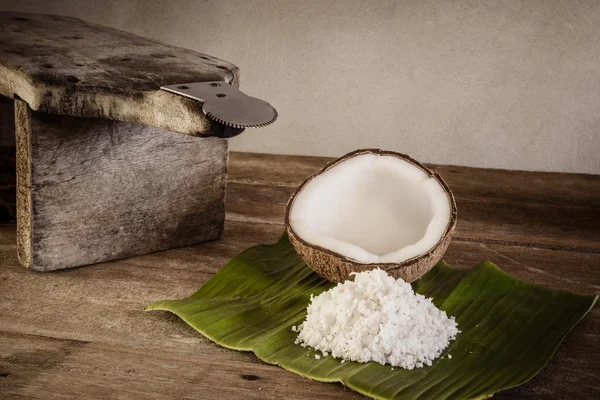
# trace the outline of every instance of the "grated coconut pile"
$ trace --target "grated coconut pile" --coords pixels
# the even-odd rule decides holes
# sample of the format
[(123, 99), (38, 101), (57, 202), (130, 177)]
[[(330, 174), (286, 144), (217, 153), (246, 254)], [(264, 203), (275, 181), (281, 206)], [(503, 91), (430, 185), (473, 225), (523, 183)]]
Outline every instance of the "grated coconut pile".
[(368, 362), (372, 361), (408, 369), (418, 368), (432, 365), (432, 361), (438, 357), (459, 332), (454, 317), (448, 318), (445, 312), (438, 309), (430, 300), (419, 294), (414, 293), (410, 284), (401, 279), (395, 280), (380, 269), (355, 274), (355, 282), (347, 281), (315, 297), (311, 295), (311, 304), (308, 306), (306, 320), (300, 325), (291, 329), (299, 334), (295, 342), (305, 347), (309, 346), (322, 352), (324, 356), (331, 355), (344, 361)]

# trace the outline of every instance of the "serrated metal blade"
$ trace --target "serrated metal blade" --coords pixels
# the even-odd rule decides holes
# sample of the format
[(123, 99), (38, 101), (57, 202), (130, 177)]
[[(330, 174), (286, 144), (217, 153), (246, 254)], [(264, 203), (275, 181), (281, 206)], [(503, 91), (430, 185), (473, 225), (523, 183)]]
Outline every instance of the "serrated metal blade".
[(187, 97), (195, 99), (203, 102), (203, 110), (207, 117), (221, 124), (236, 128), (261, 127), (271, 124), (277, 119), (278, 115), (277, 111), (267, 102), (263, 100), (249, 96), (224, 81), (214, 81), (210, 82), (204, 82), (184, 83), (175, 85), (163, 86), (161, 89)]

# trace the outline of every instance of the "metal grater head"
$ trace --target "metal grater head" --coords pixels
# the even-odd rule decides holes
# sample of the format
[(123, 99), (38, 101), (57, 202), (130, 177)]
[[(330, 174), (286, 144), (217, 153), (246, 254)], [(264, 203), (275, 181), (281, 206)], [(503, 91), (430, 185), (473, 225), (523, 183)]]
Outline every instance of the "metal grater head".
[(198, 100), (203, 102), (203, 112), (211, 119), (221, 124), (236, 128), (261, 127), (266, 126), (272, 123), (277, 119), (278, 115), (277, 111), (267, 102), (263, 100), (249, 96), (224, 81), (213, 81), (211, 82), (204, 82), (186, 83), (161, 87), (161, 89), (175, 93), (180, 95)]

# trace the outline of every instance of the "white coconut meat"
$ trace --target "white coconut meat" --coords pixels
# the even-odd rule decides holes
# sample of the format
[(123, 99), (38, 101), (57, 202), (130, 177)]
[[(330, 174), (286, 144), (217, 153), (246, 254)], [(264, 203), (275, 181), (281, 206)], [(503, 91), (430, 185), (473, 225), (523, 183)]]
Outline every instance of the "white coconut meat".
[(400, 263), (428, 252), (442, 239), (450, 221), (451, 209), (449, 197), (440, 183), (414, 164), (395, 156), (366, 153), (355, 156), (341, 162), (308, 182), (296, 196), (291, 206), (289, 222), (295, 233), (306, 242), (328, 249), (360, 263)]

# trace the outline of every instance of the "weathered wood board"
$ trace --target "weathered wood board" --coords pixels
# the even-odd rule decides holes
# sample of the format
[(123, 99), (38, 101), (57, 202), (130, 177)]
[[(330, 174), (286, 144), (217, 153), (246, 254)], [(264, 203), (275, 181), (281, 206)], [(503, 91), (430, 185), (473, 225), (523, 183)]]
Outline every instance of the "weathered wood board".
[(237, 87), (239, 83), (239, 70), (235, 65), (208, 55), (190, 50), (164, 44), (121, 31), (85, 22), (76, 18), (54, 15), (0, 12), (0, 94), (10, 98), (17, 96), (28, 103), (32, 110), (53, 114), (108, 119), (140, 123), (190, 135), (204, 135), (222, 127), (207, 119), (201, 109), (201, 103), (169, 92), (159, 90), (160, 86), (181, 83), (220, 80), (228, 82)]
[[(572, 250), (595, 253), (600, 252), (600, 175), (513, 171), (427, 164), (430, 168), (439, 172), (455, 194), (458, 211), (458, 222), (454, 240), (529, 246), (534, 243), (535, 247), (562, 250)], [(238, 153), (231, 156), (236, 161), (229, 170), (229, 192), (236, 192), (229, 207), (229, 217), (233, 219), (259, 221), (282, 224), (286, 202), (297, 186), (331, 160), (329, 158)], [(252, 191), (251, 198), (246, 191)]]
[[(176, 317), (166, 313), (144, 313), (142, 308), (154, 300), (186, 297), (194, 292), (230, 259), (249, 246), (274, 242), (283, 231), (283, 210), (287, 200), (279, 189), (293, 187), (330, 160), (320, 158), (231, 153), (225, 232), (221, 240), (82, 268), (45, 274), (33, 274), (19, 267), (15, 252), (15, 225), (0, 226), (0, 392), (16, 397), (36, 397), (43, 393), (44, 398), (79, 397), (90, 399), (120, 398), (153, 399), (207, 398), (254, 399), (359, 399), (363, 397), (339, 385), (313, 382), (259, 361), (253, 355), (221, 348), (202, 336)], [(600, 292), (600, 245), (600, 226), (596, 224), (589, 228), (581, 221), (597, 221), (600, 192), (600, 176), (537, 173), (438, 166), (458, 199), (470, 199), (459, 212), (459, 229), (444, 258), (454, 265), (468, 267), (489, 258), (509, 273), (525, 280), (553, 288), (593, 295)], [(569, 334), (545, 369), (526, 385), (498, 393), (494, 399), (595, 399), (600, 397), (600, 386), (597, 379), (600, 373), (600, 309), (596, 306)], [(553, 210), (568, 203), (581, 209), (577, 222), (569, 213), (558, 214), (552, 222), (529, 217), (529, 207)], [(468, 206), (485, 203), (485, 207), (500, 210), (496, 218), (480, 211), (484, 206)], [(591, 239), (584, 249), (576, 242), (588, 234)], [(501, 183), (486, 191), (490, 181)], [(559, 236), (559, 232), (569, 229), (571, 235)], [(515, 214), (503, 223), (506, 213)], [(470, 222), (460, 226), (460, 217)], [(519, 243), (510, 240), (512, 235), (519, 238)]]
[(17, 194), (18, 252), (23, 265), (42, 271), (64, 268), (131, 256), (220, 238), (224, 221), (224, 202), (227, 166), (227, 143), (225, 139), (211, 138), (194, 138), (139, 124), (99, 119), (58, 116), (32, 111), (24, 101), (15, 100), (18, 163), (17, 166)]

